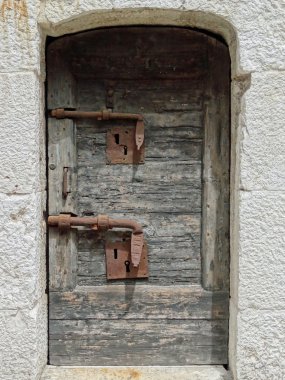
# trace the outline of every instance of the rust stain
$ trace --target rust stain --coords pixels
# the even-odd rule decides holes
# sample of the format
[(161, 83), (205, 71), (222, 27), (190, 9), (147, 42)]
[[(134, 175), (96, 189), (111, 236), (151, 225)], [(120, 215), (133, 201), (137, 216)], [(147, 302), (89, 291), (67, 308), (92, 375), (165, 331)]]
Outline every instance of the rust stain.
[(26, 208), (25, 207), (21, 208), (17, 213), (11, 213), (10, 216), (12, 220), (16, 221), (26, 214)]
[(6, 17), (13, 11), (13, 16), (17, 23), (17, 26), (19, 27), (21, 26), (20, 24), (22, 20), (27, 26), (28, 27), (27, 23), (28, 15), (28, 10), (26, 2), (26, 0), (3, 0), (2, 2), (0, 14), (4, 21), (6, 21)]
[(28, 11), (27, 7), (26, 0), (14, 0), (14, 5), (15, 15), (17, 15), (19, 20), (23, 17), (26, 18), (28, 18)]
[(141, 372), (137, 370), (132, 368), (120, 369), (113, 369), (103, 368), (99, 370), (105, 374), (113, 377), (124, 380), (139, 380), (141, 377)]
[(7, 10), (11, 10), (13, 9), (12, 6), (12, 1), (10, 0), (3, 0), (1, 7), (1, 15), (4, 20), (6, 20), (5, 14)]

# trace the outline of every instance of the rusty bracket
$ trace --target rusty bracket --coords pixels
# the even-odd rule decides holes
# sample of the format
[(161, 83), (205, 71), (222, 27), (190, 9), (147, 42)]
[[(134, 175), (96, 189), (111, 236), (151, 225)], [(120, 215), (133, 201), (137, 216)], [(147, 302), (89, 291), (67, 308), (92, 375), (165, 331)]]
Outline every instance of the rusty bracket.
[(140, 262), (143, 248), (144, 240), (143, 232), (142, 227), (139, 223), (133, 220), (127, 219), (112, 219), (105, 215), (99, 215), (96, 217), (76, 217), (69, 214), (61, 214), (54, 216), (48, 216), (48, 225), (51, 226), (57, 227), (63, 232), (68, 230), (72, 227), (82, 226), (85, 227), (90, 228), (96, 231), (106, 231), (115, 228), (124, 228), (132, 230), (131, 241), (131, 262), (134, 267), (138, 267)]
[(62, 195), (64, 199), (66, 199), (68, 195), (71, 191), (70, 186), (70, 168), (68, 167), (64, 167), (63, 170), (63, 178)]
[(59, 119), (68, 118), (75, 119), (84, 118), (102, 120), (136, 120), (136, 128), (135, 139), (137, 150), (141, 150), (140, 149), (144, 141), (144, 125), (143, 116), (140, 114), (126, 113), (122, 113), (114, 112), (109, 110), (95, 111), (74, 111), (66, 110), (61, 108), (51, 110), (51, 116)]

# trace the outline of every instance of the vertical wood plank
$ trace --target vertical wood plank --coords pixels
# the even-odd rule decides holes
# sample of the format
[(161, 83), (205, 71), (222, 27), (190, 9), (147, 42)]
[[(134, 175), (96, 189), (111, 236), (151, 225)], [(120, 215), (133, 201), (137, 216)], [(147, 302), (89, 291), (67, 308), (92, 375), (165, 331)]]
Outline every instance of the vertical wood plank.
[[(76, 126), (72, 120), (65, 119), (59, 120), (49, 117), (48, 120), (48, 173), (49, 195), (49, 215), (55, 215), (61, 213), (77, 213), (77, 163), (76, 140)], [(77, 235), (76, 231), (64, 232), (59, 232), (57, 228), (49, 228), (49, 272), (50, 290), (72, 290), (76, 284), (77, 260)], [(54, 49), (51, 43), (48, 55), (48, 106), (49, 110), (55, 108), (75, 108), (75, 81), (68, 67), (68, 59), (64, 62), (60, 57), (65, 55), (60, 48)], [(66, 197), (63, 196), (63, 180), (64, 170), (67, 170), (68, 193)]]
[(203, 196), (202, 215), (203, 219), (202, 230), (202, 239), (201, 243), (202, 251), (202, 284), (205, 289), (210, 290), (227, 290), (229, 286), (229, 190), (230, 180), (229, 174), (230, 132), (230, 107), (229, 103), (230, 97), (230, 60), (227, 47), (222, 45), (220, 42), (209, 38), (208, 51), (208, 76), (206, 84), (205, 117), (204, 121), (205, 129), (203, 164)]

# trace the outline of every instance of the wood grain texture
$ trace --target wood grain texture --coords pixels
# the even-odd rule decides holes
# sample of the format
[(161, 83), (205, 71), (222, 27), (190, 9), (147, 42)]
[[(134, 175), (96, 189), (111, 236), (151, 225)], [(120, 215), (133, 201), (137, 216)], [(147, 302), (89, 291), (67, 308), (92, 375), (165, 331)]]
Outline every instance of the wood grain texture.
[(230, 63), (229, 56), (227, 48), (211, 40), (208, 45), (209, 55), (209, 72), (207, 80), (207, 100), (205, 103), (205, 134), (203, 164), (203, 210), (202, 247), (202, 282), (205, 289), (212, 290), (229, 289), (229, 218), (230, 212), (229, 208), (230, 158), (230, 124), (229, 115), (230, 87), (229, 89)]
[[(77, 162), (76, 139), (76, 128), (72, 120), (65, 119), (61, 120), (58, 120), (54, 118), (48, 118), (48, 137), (49, 141), (48, 152), (48, 166), (49, 200), (49, 211), (50, 215), (56, 215), (60, 213), (77, 213)], [(63, 197), (63, 175), (65, 167), (69, 168), (69, 192), (66, 198)]]
[(77, 279), (77, 237), (75, 231), (61, 233), (57, 228), (49, 228), (49, 249), (52, 255), (49, 255), (49, 292), (61, 290), (63, 291), (75, 289)]
[(76, 85), (76, 81), (72, 73), (69, 68), (69, 62), (65, 58), (65, 51), (69, 49), (70, 47), (66, 41), (63, 43), (59, 41), (56, 41), (48, 46), (47, 63), (47, 104), (49, 110), (56, 108), (72, 108), (76, 107), (75, 90)]
[[(48, 186), (49, 194), (48, 211), (50, 215), (56, 215), (60, 213), (77, 213), (77, 162), (76, 139), (76, 128), (72, 120), (65, 119), (59, 120), (49, 117), (48, 120)], [(49, 290), (70, 290), (74, 288), (76, 284), (77, 270), (77, 235), (75, 231), (60, 233), (57, 228), (49, 228)], [(49, 68), (48, 71), (48, 105), (49, 109), (61, 107), (75, 107), (75, 82), (73, 76), (59, 52), (50, 47), (48, 57)], [(66, 198), (63, 195), (63, 178), (64, 168), (68, 168), (69, 173), (68, 180), (68, 186), (69, 192)]]
[[(98, 122), (83, 120), (78, 123), (78, 174), (79, 210), (80, 214), (106, 213), (115, 217), (132, 218), (142, 223), (147, 239), (150, 266), (149, 279), (142, 282), (164, 285), (189, 283), (200, 284), (201, 272), (200, 250), (202, 141), (204, 133), (201, 97), (193, 98), (193, 91), (189, 100), (187, 96), (189, 89), (183, 82), (175, 83), (157, 83), (158, 88), (153, 92), (153, 81), (139, 81), (136, 91), (130, 80), (125, 83), (118, 81), (119, 89), (116, 93), (114, 104), (117, 110), (128, 111), (130, 103), (124, 94), (132, 93), (131, 110), (143, 104), (145, 125), (145, 165), (106, 165), (106, 133), (115, 124), (108, 122)], [(93, 242), (90, 248), (86, 234), (79, 232), (79, 240), (78, 285), (96, 285), (106, 283), (104, 252), (104, 242), (110, 235), (101, 236), (97, 242), (96, 237), (88, 235)], [(100, 109), (105, 98), (98, 96), (102, 91), (102, 86), (88, 86), (85, 81), (79, 82), (78, 89), (78, 104), (80, 108), (90, 106), (93, 102)], [(156, 113), (157, 102), (166, 109), (172, 99), (175, 99), (175, 111), (171, 108), (163, 113)], [(180, 110), (178, 104), (185, 106), (184, 102), (188, 103), (188, 109)], [(195, 83), (197, 92), (202, 93), (201, 84)], [(91, 259), (86, 260), (89, 250)]]
[(122, 285), (114, 285), (91, 287), (78, 287), (72, 292), (55, 292), (51, 294), (51, 302), (49, 310), (51, 319), (68, 319), (72, 320), (89, 319), (133, 319), (137, 320), (148, 319), (167, 319), (183, 320), (188, 319), (222, 319), (226, 320), (228, 317), (228, 294), (225, 292), (212, 292), (203, 290), (200, 286), (183, 286), (175, 287), (139, 285), (133, 283), (126, 286)]
[[(206, 61), (205, 61), (207, 37), (203, 34), (185, 29), (161, 28), (152, 28), (152, 32), (142, 36), (141, 28), (133, 26), (131, 34), (129, 29), (124, 29), (97, 31), (86, 33), (84, 37), (79, 35), (72, 38), (74, 54), (71, 59), (71, 63), (73, 71), (77, 77), (100, 78), (117, 80), (118, 78), (127, 79), (171, 79), (169, 78), (182, 79), (190, 78), (201, 79), (206, 70)], [(176, 32), (171, 33), (171, 29)], [(90, 49), (93, 44), (94, 48)], [(187, 67), (192, 69), (186, 70)]]
[(51, 320), (50, 325), (50, 360), (55, 365), (167, 365), (185, 365), (194, 363), (199, 364), (224, 364), (227, 360), (227, 320), (167, 320), (162, 324), (162, 320), (92, 320)]

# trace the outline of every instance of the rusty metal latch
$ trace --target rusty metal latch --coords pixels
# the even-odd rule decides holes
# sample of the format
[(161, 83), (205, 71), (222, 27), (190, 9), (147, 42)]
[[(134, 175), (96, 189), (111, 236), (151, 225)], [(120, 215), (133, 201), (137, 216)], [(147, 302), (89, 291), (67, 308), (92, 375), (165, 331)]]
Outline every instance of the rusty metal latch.
[(63, 170), (63, 177), (62, 194), (62, 195), (65, 200), (70, 192), (71, 194), (70, 183), (70, 168), (68, 167), (64, 167)]
[(99, 215), (96, 217), (76, 217), (69, 214), (61, 214), (54, 216), (48, 216), (48, 225), (51, 226), (58, 227), (61, 231), (65, 231), (69, 230), (73, 226), (81, 226), (88, 227), (94, 230), (105, 231), (115, 228), (124, 228), (132, 230), (131, 243), (131, 260), (134, 267), (138, 267), (140, 262), (144, 243), (144, 239), (142, 227), (139, 223), (133, 220), (127, 219), (112, 219), (105, 215)]
[(79, 119), (77, 118), (93, 118), (99, 120), (136, 120), (136, 127), (135, 138), (137, 150), (141, 150), (140, 149), (144, 141), (144, 123), (142, 114), (124, 113), (120, 113), (107, 110), (97, 111), (74, 111), (66, 110), (61, 108), (51, 110), (51, 116), (58, 119), (69, 118)]

